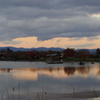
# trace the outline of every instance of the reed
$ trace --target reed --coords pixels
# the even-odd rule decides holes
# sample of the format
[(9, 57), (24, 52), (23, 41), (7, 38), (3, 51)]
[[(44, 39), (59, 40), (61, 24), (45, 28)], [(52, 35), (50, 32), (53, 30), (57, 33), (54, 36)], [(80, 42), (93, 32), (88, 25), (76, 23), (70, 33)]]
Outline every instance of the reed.
[(12, 100), (14, 99), (14, 95), (15, 87), (13, 87), (12, 90)]
[(95, 87), (94, 86), (93, 92), (96, 97), (98, 97), (97, 93), (96, 95)]
[(27, 88), (27, 99), (30, 100), (31, 100), (30, 97), (30, 92), (28, 84), (26, 90)]
[[(34, 95), (33, 98), (31, 97), (32, 95), (31, 96), (29, 92), (29, 88), (27, 85), (27, 95), (21, 95), (21, 89), (20, 91), (21, 87), (21, 85), (22, 84), (18, 83), (18, 95), (17, 95), (15, 96), (15, 89), (16, 91), (15, 87), (12, 87), (12, 90), (11, 99), (8, 93), (8, 89), (6, 87), (7, 95), (7, 99), (6, 100), (11, 100), (9, 99), (14, 100), (50, 100), (48, 99), (52, 100), (51, 97), (52, 99), (52, 95), (51, 96), (49, 99), (47, 93), (44, 88), (43, 86), (43, 88), (41, 92), (42, 93), (37, 93), (34, 98)], [(81, 83), (79, 80), (79, 84), (76, 85), (80, 85), (75, 87), (75, 85), (71, 84), (73, 85), (70, 85), (72, 89), (72, 92), (69, 97), (73, 98), (70, 100), (74, 99), (72, 100), (77, 100), (77, 98), (81, 98), (81, 95), (83, 99), (83, 96), (87, 96), (89, 93), (89, 95), (97, 98), (100, 96), (97, 95), (97, 91), (94, 89), (96, 88), (94, 88), (88, 92), (87, 91), (83, 92), (80, 92), (78, 91)], [(66, 98), (66, 100), (68, 99), (68, 95), (70, 95), (66, 93), (66, 94), (63, 95), (63, 93), (61, 97), (59, 95), (56, 97), (54, 98), (56, 99), (53, 98), (55, 100), (56, 100), (60, 97), (61, 99), (62, 96), (62, 99), (64, 95)], [(1, 99), (0, 100), (5, 100), (5, 98), (4, 99), (5, 95), (3, 94), (1, 94)], [(17, 96), (17, 99), (16, 97)]]
[(43, 86), (42, 96), (41, 100), (44, 100), (44, 88)]
[(3, 94), (1, 94), (1, 100), (3, 100)]
[(6, 87), (7, 96), (8, 100), (10, 100), (9, 93), (8, 92), (8, 88)]
[(20, 100), (20, 83), (18, 83), (18, 88), (19, 96), (19, 100)]

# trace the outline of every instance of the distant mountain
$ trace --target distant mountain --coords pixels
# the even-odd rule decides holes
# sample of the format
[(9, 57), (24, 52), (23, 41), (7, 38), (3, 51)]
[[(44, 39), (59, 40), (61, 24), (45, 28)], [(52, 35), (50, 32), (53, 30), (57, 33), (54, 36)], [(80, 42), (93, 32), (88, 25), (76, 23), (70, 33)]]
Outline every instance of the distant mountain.
[(90, 52), (94, 54), (96, 53), (96, 49), (89, 49)]
[[(87, 50), (91, 53), (95, 54), (96, 53), (96, 49), (85, 49), (83, 50)], [(76, 51), (82, 50), (84, 49), (76, 49)]]
[[(20, 51), (34, 51), (32, 50), (39, 51), (47, 51), (51, 50), (56, 51), (62, 51), (66, 49), (62, 48), (55, 48), (57, 47), (53, 48), (55, 47), (48, 48), (44, 47), (34, 48), (23, 48), (9, 47), (0, 47), (0, 50), (9, 48), (15, 52)], [(96, 49), (85, 49), (87, 50), (91, 53), (95, 54), (96, 53)], [(81, 50), (83, 49), (74, 49), (77, 51)]]
[(35, 48), (22, 48), (10, 47), (0, 47), (0, 50), (7, 49), (8, 48), (14, 51), (14, 52), (19, 51), (34, 51), (32, 50), (39, 51), (46, 51), (50, 50), (57, 51), (63, 51), (65, 49), (61, 48), (53, 48), (55, 47), (47, 48), (43, 47)]
[(10, 47), (0, 47), (0, 50), (7, 49), (8, 48), (14, 51), (28, 51), (30, 49), (22, 48)]
[(37, 48), (32, 48), (32, 50), (43, 51), (53, 50), (54, 51), (61, 51), (65, 49), (61, 48), (56, 48), (52, 47), (50, 48), (41, 47)]

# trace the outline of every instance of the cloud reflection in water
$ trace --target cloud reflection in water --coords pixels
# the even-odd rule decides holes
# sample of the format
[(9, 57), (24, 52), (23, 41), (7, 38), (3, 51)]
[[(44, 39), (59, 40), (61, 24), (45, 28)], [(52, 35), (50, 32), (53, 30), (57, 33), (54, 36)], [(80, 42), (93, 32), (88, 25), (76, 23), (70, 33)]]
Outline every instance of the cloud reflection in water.
[(9, 68), (0, 69), (0, 74), (2, 73), (3, 75), (5, 71), (6, 72), (13, 74), (12, 75), (15, 79), (26, 80), (31, 80), (35, 81), (38, 80), (38, 76), (41, 75), (45, 75), (45, 76), (54, 78), (59, 79), (74, 77), (78, 77), (80, 76), (84, 78), (90, 77), (94, 77), (98, 79), (99, 81), (100, 77), (100, 68), (99, 66), (89, 67), (90, 66), (87, 66), (83, 67), (62, 67), (56, 68), (58, 67), (54, 68), (56, 67), (52, 68), (24, 68), (20, 69), (22, 68), (16, 69), (18, 68), (14, 69), (13, 68), (9, 69), (11, 68), (7, 69)]

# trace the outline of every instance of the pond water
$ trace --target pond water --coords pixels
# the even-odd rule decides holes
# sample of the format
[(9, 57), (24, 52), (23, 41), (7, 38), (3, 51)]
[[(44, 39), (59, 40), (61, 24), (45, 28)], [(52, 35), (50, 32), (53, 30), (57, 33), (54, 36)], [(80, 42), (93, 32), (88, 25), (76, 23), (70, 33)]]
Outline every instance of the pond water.
[(85, 62), (85, 64), (83, 65), (79, 65), (79, 62), (65, 62), (62, 64), (48, 64), (44, 62), (21, 62), (5, 61), (1, 61), (0, 64), (0, 100), (100, 100), (100, 62)]

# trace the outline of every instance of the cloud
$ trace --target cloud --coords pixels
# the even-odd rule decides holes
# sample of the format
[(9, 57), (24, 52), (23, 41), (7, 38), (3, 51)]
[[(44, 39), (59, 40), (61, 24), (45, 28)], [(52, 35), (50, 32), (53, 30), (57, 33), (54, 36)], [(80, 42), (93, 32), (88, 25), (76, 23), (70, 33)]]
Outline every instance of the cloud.
[(88, 40), (90, 41), (99, 40), (100, 38), (100, 36), (97, 37), (97, 36), (93, 37), (89, 37)]
[(37, 37), (27, 37), (17, 38), (12, 40), (8, 40), (0, 42), (0, 46), (3, 47), (7, 46), (18, 47), (30, 48), (45, 47), (49, 48), (50, 47), (54, 47), (69, 48), (67, 47), (74, 48), (80, 48), (95, 49), (99, 47), (100, 38), (99, 40), (100, 36), (97, 37), (94, 37), (93, 40), (91, 36), (91, 39), (87, 38), (88, 37), (80, 38), (68, 38), (64, 37), (63, 39), (63, 37), (50, 39), (49, 40), (39, 41), (38, 41)]
[(19, 44), (23, 42), (19, 41), (3, 41), (2, 44), (8, 44), (6, 45), (11, 44)]
[(94, 17), (95, 14), (99, 15), (100, 13), (99, 8), (100, 10), (100, 1), (98, 0), (55, 0), (49, 0), (51, 1), (43, 0), (8, 0), (0, 0), (0, 41), (8, 41), (15, 38), (24, 37), (29, 37), (33, 36), (38, 37), (38, 40), (46, 40), (58, 37), (80, 38), (85, 37), (98, 36), (100, 33), (100, 25), (99, 20), (100, 22), (100, 17)]
[(80, 37), (76, 37), (74, 38), (70, 38), (69, 41), (77, 41), (83, 39)]
[(66, 47), (73, 47), (78, 48), (79, 46), (79, 48), (83, 47), (81, 48), (86, 47), (90, 47), (96, 44), (92, 43), (88, 43), (86, 44), (82, 44), (70, 45), (66, 45)]

